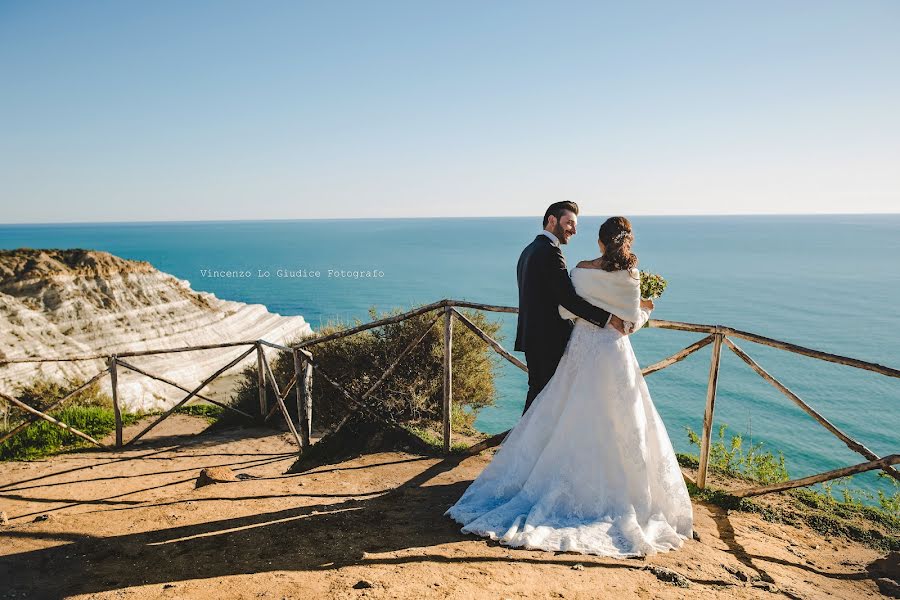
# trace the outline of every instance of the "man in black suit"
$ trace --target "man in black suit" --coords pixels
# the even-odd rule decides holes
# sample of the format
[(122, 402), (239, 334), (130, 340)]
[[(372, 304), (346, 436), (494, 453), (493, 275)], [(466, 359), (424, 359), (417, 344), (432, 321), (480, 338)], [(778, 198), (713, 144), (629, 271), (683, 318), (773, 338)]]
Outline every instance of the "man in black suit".
[(570, 237), (576, 234), (578, 207), (574, 202), (565, 201), (552, 204), (546, 211), (543, 221), (544, 230), (521, 253), (517, 267), (519, 298), (518, 324), (514, 350), (524, 351), (527, 365), (529, 387), (523, 414), (527, 411), (534, 399), (552, 377), (563, 354), (573, 327), (573, 322), (560, 316), (557, 306), (562, 305), (576, 315), (600, 327), (611, 326), (625, 334), (625, 328), (622, 320), (578, 296), (571, 281), (560, 245), (567, 244)]

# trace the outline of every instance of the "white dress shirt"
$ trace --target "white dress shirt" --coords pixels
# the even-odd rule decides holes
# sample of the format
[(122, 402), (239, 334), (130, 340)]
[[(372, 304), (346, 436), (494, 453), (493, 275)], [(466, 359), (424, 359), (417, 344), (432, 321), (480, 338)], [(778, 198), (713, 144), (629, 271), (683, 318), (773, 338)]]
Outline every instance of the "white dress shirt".
[(559, 247), (560, 243), (557, 237), (552, 233), (546, 230), (542, 230), (542, 234), (549, 238), (551, 242), (555, 247)]

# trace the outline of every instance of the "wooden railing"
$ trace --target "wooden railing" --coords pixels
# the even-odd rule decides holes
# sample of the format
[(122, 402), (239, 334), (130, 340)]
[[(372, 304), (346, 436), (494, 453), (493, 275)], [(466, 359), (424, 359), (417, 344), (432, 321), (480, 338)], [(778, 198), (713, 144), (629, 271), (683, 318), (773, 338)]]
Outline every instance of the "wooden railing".
[[(311, 338), (291, 347), (260, 340), (93, 356), (49, 359), (35, 357), (5, 360), (0, 364), (106, 360), (107, 367), (74, 390), (41, 411), (1, 392), (1, 398), (30, 415), (24, 422), (0, 437), (0, 443), (39, 419), (44, 419), (100, 447), (107, 447), (90, 436), (54, 419), (48, 413), (109, 373), (116, 420), (116, 447), (130, 446), (192, 399), (198, 398), (240, 414), (249, 419), (269, 419), (277, 412), (281, 413), (301, 453), (309, 445), (312, 419), (312, 380), (314, 372), (344, 397), (350, 409), (344, 419), (328, 431), (334, 431), (356, 411), (392, 427), (400, 426), (393, 418), (376, 410), (367, 400), (391, 375), (404, 357), (423, 340), (438, 321), (443, 320), (442, 432), (444, 452), (450, 452), (452, 440), (452, 350), (454, 321), (460, 322), (506, 360), (527, 373), (527, 366), (458, 310), (464, 308), (493, 312), (518, 313), (518, 308), (446, 299), (403, 313), (325, 335)], [(794, 480), (729, 492), (738, 497), (754, 496), (809, 485), (871, 470), (879, 469), (900, 481), (900, 473), (892, 466), (900, 462), (900, 453), (881, 457), (842, 431), (764, 369), (735, 343), (734, 339), (745, 340), (817, 359), (875, 372), (889, 377), (900, 378), (900, 370), (877, 364), (812, 349), (723, 326), (656, 320), (649, 320), (648, 327), (694, 332), (707, 335), (672, 355), (641, 370), (647, 376), (679, 362), (707, 345), (713, 345), (706, 395), (696, 485), (705, 489), (708, 473), (712, 429), (722, 347), (727, 347), (759, 375), (855, 452), (868, 459), (862, 463)], [(350, 392), (322, 367), (311, 350), (317, 345), (432, 312), (436, 313), (418, 337), (410, 342), (374, 383), (361, 396)], [(117, 385), (119, 367), (170, 385), (188, 394), (124, 444), (123, 431)], [(130, 357), (242, 346), (250, 347), (192, 389), (160, 376), (149, 373), (122, 359)], [(260, 413), (255, 416), (200, 394), (202, 390), (219, 376), (249, 356), (256, 349)], [(264, 351), (265, 346), (293, 354), (294, 373), (284, 390), (280, 389)], [(476, 453), (500, 443), (508, 431), (471, 446), (466, 452)], [(292, 389), (296, 393), (298, 424), (293, 425), (285, 404)], [(271, 408), (267, 406), (267, 383), (277, 400)]]
[[(110, 355), (90, 355), (60, 358), (44, 358), (32, 357), (3, 360), (0, 364), (94, 361), (105, 360), (106, 367), (73, 390), (40, 410), (0, 391), (0, 399), (30, 414), (23, 422), (0, 436), (0, 443), (14, 436), (38, 420), (43, 419), (103, 449), (112, 449), (81, 431), (57, 420), (47, 413), (59, 407), (85, 389), (109, 375), (115, 422), (115, 448), (129, 447), (194, 398), (200, 399), (253, 420), (258, 417), (202, 394), (202, 390), (224, 373), (238, 364), (256, 350), (259, 381), (260, 417), (269, 419), (276, 410), (280, 410), (300, 450), (309, 444), (312, 405), (310, 369), (298, 355), (301, 351), (294, 352), (294, 375), (283, 391), (279, 389), (263, 347), (271, 347), (292, 352), (292, 349), (263, 340), (256, 340), (133, 352), (126, 352)], [(188, 394), (127, 441), (123, 440), (124, 431), (118, 381), (120, 368), (169, 385)], [(237, 347), (247, 348), (192, 389), (160, 375), (153, 374), (123, 359), (135, 357)], [(298, 412), (298, 425), (294, 426), (284, 403), (299, 378), (300, 384), (296, 389)], [(266, 386), (268, 380), (277, 400), (272, 412), (268, 412)]]

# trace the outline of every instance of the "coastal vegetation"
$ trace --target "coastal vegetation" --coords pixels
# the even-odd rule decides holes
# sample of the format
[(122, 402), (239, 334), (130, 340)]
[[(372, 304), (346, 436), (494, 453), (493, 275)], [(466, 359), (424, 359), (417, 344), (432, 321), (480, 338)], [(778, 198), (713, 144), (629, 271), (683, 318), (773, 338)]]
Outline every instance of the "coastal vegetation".
[[(441, 321), (433, 322), (435, 315), (423, 314), (377, 328), (315, 345), (312, 350), (317, 366), (358, 398), (372, 386), (411, 343), (424, 334), (423, 340), (402, 358), (390, 376), (366, 401), (367, 411), (387, 421), (425, 432), (438, 426), (441, 418), (443, 353), (443, 330)], [(454, 433), (475, 434), (474, 425), (479, 410), (494, 403), (495, 391), (494, 378), (495, 354), (485, 343), (467, 328), (456, 325), (453, 332), (452, 425)], [(324, 430), (336, 425), (353, 409), (339, 391), (320, 378), (313, 378), (313, 429)], [(253, 365), (244, 369), (235, 391), (234, 406), (251, 414), (259, 412), (258, 369)], [(274, 377), (283, 390), (294, 374), (293, 358), (289, 352), (280, 352), (271, 363)], [(500, 323), (487, 319), (481, 312), (464, 310), (463, 314), (491, 337), (499, 338)], [(361, 324), (358, 320), (352, 323), (334, 322), (319, 330), (318, 336), (324, 336)], [(380, 313), (372, 307), (369, 312), (372, 321), (396, 315), (402, 311)], [(287, 402), (286, 406), (293, 419), (298, 419), (296, 402)], [(276, 402), (271, 386), (267, 386), (267, 402), (270, 407)], [(237, 422), (240, 418), (228, 413), (221, 416), (229, 422)], [(301, 337), (288, 344), (293, 346), (311, 338)]]
[[(771, 451), (765, 450), (762, 442), (745, 446), (743, 436), (734, 433), (726, 440), (727, 424), (720, 424), (717, 437), (711, 441), (709, 463), (710, 468), (722, 474), (762, 484), (767, 484), (787, 481), (789, 478), (783, 453), (779, 451), (775, 454)], [(689, 443), (699, 451), (701, 441), (700, 436), (689, 427), (685, 427)]]
[[(99, 383), (95, 382), (76, 394), (62, 407), (50, 411), (50, 416), (95, 438), (102, 438), (116, 428), (111, 396), (102, 391)], [(14, 436), (0, 444), (0, 460), (30, 460), (81, 447), (88, 442), (44, 420), (37, 420)], [(17, 385), (14, 394), (18, 399), (43, 412), (69, 391), (82, 385), (84, 381), (76, 377), (61, 382), (40, 376), (30, 383)], [(14, 409), (1, 429), (0, 434), (7, 432), (23, 423), (30, 416)], [(130, 423), (138, 419), (137, 415), (123, 415), (123, 421)]]
[[(688, 488), (692, 498), (717, 505), (727, 510), (740, 510), (759, 514), (768, 521), (798, 525), (802, 522), (824, 536), (847, 537), (883, 551), (900, 551), (900, 486), (895, 479), (883, 474), (878, 475), (893, 484), (893, 493), (872, 494), (852, 485), (852, 477), (841, 478), (815, 487), (794, 489), (777, 494), (755, 498), (738, 498), (728, 494), (728, 490), (747, 483), (769, 484), (788, 480), (788, 470), (783, 452), (766, 450), (762, 442), (746, 445), (741, 434), (726, 435), (728, 424), (720, 424), (717, 435), (710, 445), (709, 469), (714, 478), (711, 485), (702, 490), (688, 482)], [(682, 466), (691, 469), (698, 467), (698, 455), (679, 452), (678, 459)], [(686, 427), (689, 444), (699, 449), (701, 438), (692, 430)]]
[[(45, 420), (39, 419), (0, 444), (0, 461), (35, 460), (60, 453), (93, 446), (83, 439)], [(94, 382), (68, 400), (63, 406), (50, 410), (48, 414), (57, 420), (99, 440), (115, 431), (115, 415), (110, 395), (103, 391), (100, 382)], [(43, 412), (73, 389), (80, 387), (85, 382), (77, 377), (69, 378), (61, 382), (44, 377), (38, 377), (30, 383), (16, 386), (15, 395), (21, 401)], [(205, 404), (195, 404), (177, 408), (176, 413), (206, 418), (212, 424), (218, 419), (222, 411), (221, 407)], [(4, 435), (31, 418), (14, 408), (8, 415), (6, 421), (0, 425), (0, 435)], [(123, 425), (128, 426), (145, 417), (161, 414), (161, 411), (122, 412)]]

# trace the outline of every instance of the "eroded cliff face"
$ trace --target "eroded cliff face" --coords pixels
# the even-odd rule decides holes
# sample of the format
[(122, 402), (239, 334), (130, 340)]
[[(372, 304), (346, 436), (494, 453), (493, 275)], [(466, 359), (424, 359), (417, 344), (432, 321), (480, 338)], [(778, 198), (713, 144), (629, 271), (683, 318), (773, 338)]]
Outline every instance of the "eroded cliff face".
[[(313, 332), (302, 316), (285, 317), (269, 312), (265, 306), (222, 300), (209, 293), (193, 291), (187, 282), (158, 270), (146, 262), (123, 259), (105, 252), (86, 250), (17, 250), (0, 250), (0, 360), (36, 356), (56, 358), (182, 347), (235, 341), (262, 339), (279, 343)], [(244, 347), (129, 358), (133, 365), (192, 388), (241, 352)], [(120, 369), (119, 396), (129, 410), (165, 408), (179, 400), (185, 393), (167, 385)], [(102, 360), (77, 362), (9, 364), (0, 367), (0, 391), (11, 393), (16, 382), (28, 382), (40, 373), (57, 379), (66, 376), (90, 377), (106, 366)], [(256, 360), (253, 353), (230, 373)]]

